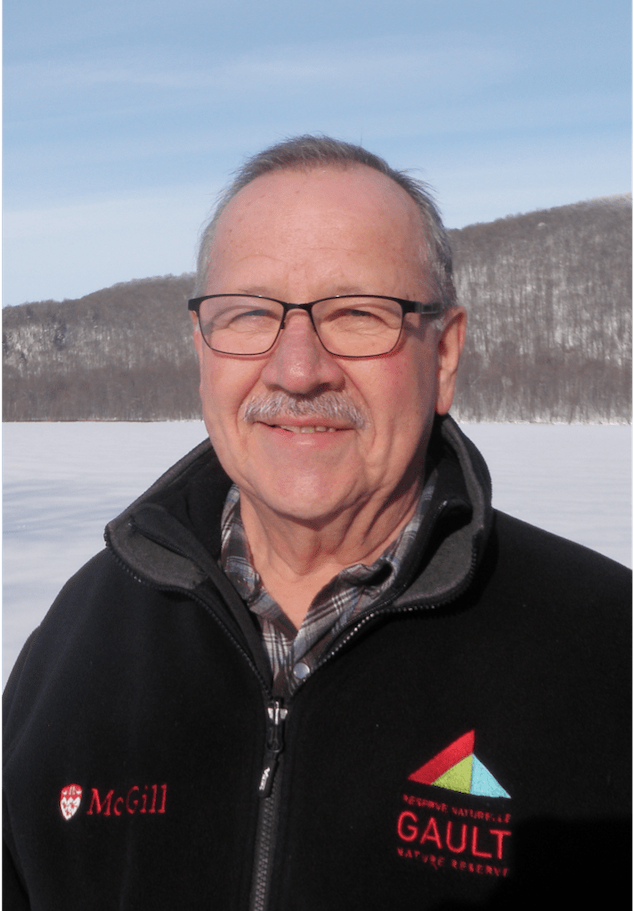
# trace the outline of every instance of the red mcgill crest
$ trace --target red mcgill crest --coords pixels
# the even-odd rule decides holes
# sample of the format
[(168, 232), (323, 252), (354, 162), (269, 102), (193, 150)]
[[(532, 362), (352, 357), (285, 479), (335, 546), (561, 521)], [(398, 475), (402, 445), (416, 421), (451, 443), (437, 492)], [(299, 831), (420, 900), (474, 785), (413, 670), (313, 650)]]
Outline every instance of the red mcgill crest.
[(60, 794), (59, 806), (63, 816), (66, 820), (70, 820), (75, 814), (80, 806), (82, 795), (82, 789), (80, 785), (72, 784), (63, 788)]

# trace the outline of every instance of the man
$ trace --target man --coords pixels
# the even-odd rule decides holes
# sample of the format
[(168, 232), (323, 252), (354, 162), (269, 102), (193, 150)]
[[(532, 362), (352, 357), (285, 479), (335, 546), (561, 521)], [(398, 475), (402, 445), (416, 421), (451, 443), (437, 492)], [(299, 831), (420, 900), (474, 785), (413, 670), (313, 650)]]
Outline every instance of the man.
[(248, 163), (225, 195), (202, 241), (197, 296), (190, 302), (208, 442), (196, 448), (106, 529), (107, 548), (70, 581), (23, 651), (6, 691), (7, 893), (10, 908), (367, 909), (530, 907), (544, 895), (568, 901), (610, 896), (625, 860), (628, 773), (627, 570), (600, 556), (491, 510), (489, 474), (478, 452), (448, 416), (465, 329), (465, 311), (455, 303), (449, 249), (439, 216), (422, 187), (360, 148), (324, 138), (301, 137), (265, 151)]

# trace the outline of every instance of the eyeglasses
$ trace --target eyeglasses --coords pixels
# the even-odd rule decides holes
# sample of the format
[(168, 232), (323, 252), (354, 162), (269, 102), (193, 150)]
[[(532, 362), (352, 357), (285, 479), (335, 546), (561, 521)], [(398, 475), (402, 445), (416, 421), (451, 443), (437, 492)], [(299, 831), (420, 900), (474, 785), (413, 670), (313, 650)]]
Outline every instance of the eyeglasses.
[(438, 302), (423, 303), (378, 295), (343, 295), (302, 304), (292, 304), (262, 296), (235, 294), (217, 294), (191, 299), (188, 304), (189, 310), (196, 313), (203, 338), (208, 347), (217, 352), (232, 355), (257, 355), (266, 353), (273, 347), (284, 325), (287, 314), (294, 310), (302, 310), (306, 312), (321, 343), (330, 354), (350, 358), (374, 357), (390, 353), (399, 344), (405, 313), (419, 313), (429, 317), (441, 314), (442, 304)]

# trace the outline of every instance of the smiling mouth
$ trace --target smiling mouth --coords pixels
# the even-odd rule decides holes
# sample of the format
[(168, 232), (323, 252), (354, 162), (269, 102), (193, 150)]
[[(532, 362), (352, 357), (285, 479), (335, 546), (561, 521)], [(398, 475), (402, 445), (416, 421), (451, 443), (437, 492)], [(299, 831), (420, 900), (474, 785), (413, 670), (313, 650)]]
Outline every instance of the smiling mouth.
[(336, 432), (337, 428), (318, 425), (314, 426), (280, 425), (268, 425), (273, 427), (294, 433), (299, 433), (303, 434), (308, 433), (332, 433)]

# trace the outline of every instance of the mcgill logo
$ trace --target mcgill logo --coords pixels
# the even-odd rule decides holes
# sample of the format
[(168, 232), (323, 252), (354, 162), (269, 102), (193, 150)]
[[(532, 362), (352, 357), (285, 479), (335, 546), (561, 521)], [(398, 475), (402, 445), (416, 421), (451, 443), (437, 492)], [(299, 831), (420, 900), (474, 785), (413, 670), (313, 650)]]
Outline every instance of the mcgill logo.
[[(124, 792), (117, 793), (114, 788), (100, 794), (98, 788), (90, 788), (90, 800), (85, 816), (117, 817), (148, 814), (166, 814), (168, 784), (164, 783), (140, 786), (134, 785)], [(74, 817), (80, 808), (85, 791), (80, 785), (70, 784), (61, 789), (59, 805), (63, 818), (67, 821)]]

